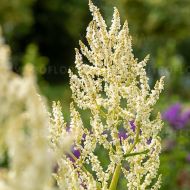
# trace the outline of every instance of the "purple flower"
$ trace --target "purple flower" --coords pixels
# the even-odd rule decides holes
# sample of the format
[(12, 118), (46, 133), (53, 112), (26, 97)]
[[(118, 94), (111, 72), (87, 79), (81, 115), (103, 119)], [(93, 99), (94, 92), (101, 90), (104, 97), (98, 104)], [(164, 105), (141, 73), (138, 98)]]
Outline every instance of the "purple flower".
[(124, 139), (124, 140), (128, 137), (126, 132), (122, 131), (119, 131), (118, 137), (119, 135), (120, 140)]
[(175, 104), (171, 106), (164, 112), (162, 116), (163, 118), (164, 119), (171, 123), (175, 123), (177, 118), (179, 118), (179, 117), (181, 110), (181, 106), (178, 102), (177, 104)]
[(136, 128), (136, 127), (134, 123), (134, 120), (133, 120), (129, 122), (132, 130), (133, 130), (134, 133)]
[(181, 104), (177, 103), (171, 106), (162, 114), (162, 118), (168, 122), (171, 127), (173, 127), (173, 129), (181, 129), (185, 127), (190, 120), (190, 110), (186, 111), (187, 112), (182, 112), (182, 109)]
[(184, 112), (183, 113), (181, 116), (182, 123), (183, 121), (186, 126), (190, 120), (190, 110), (188, 110)]
[[(80, 151), (74, 147), (74, 146), (72, 147), (71, 151), (73, 155), (74, 156), (70, 155), (69, 153), (68, 156), (70, 160), (74, 163), (75, 162), (75, 158), (78, 159), (80, 157)], [(74, 158), (74, 157), (76, 157)]]
[[(119, 134), (118, 135), (121, 140), (123, 137), (124, 140), (128, 137), (126, 132), (124, 131), (119, 131)], [(136, 127), (134, 123), (136, 121), (133, 120), (129, 122), (131, 130), (134, 132), (135, 132)]]
[[(135, 121), (133, 120), (129, 122), (129, 123), (131, 127), (131, 129), (134, 133), (136, 129), (137, 128), (135, 124)], [(140, 128), (140, 136), (142, 134), (142, 130)]]
[(80, 151), (74, 147), (72, 148), (72, 152), (76, 158), (79, 158), (80, 156)]
[(152, 141), (152, 137), (151, 137), (147, 140), (147, 144), (150, 145)]

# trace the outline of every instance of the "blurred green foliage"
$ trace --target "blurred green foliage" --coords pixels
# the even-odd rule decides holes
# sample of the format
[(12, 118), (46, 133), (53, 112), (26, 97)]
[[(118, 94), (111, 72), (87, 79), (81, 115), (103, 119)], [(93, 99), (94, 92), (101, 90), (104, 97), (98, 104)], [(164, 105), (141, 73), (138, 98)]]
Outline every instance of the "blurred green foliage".
[[(26, 41), (25, 36), (32, 30), (32, 26), (35, 21), (34, 20), (33, 14), (32, 7), (35, 2), (35, 0), (11, 0), (9, 1), (5, 0), (1, 0), (0, 3), (0, 24), (3, 30), (3, 32), (8, 43), (11, 47), (13, 54), (12, 58), (14, 63), (14, 70), (18, 72), (21, 70), (21, 59), (23, 55), (24, 49), (25, 48), (23, 44), (24, 41)], [(28, 40), (27, 44), (30, 43)]]
[(42, 77), (46, 72), (46, 67), (48, 63), (48, 61), (47, 57), (40, 56), (39, 54), (39, 50), (37, 45), (35, 44), (29, 44), (26, 49), (26, 51), (22, 59), (23, 65), (23, 66), (27, 64), (32, 64), (34, 66), (35, 70), (35, 71), (37, 75), (38, 80), (41, 81), (43, 80)]
[(190, 122), (188, 126), (188, 127), (176, 131), (171, 129), (171, 126), (167, 125), (164, 130), (165, 136), (163, 140), (163, 152), (161, 156), (161, 160), (160, 171), (162, 173), (163, 177), (163, 183), (162, 188), (163, 190), (167, 189), (178, 190), (186, 190), (190, 189), (190, 161), (189, 157), (190, 153), (190, 144), (189, 140), (190, 130)]
[(34, 21), (33, 19), (32, 10), (32, 5), (34, 4), (35, 0), (8, 0), (10, 1), (5, 0), (1, 0), (0, 5), (0, 21), (2, 27), (3, 27), (5, 34), (6, 32), (6, 37), (11, 39), (13, 35), (14, 36), (21, 36), (25, 34), (27, 32), (29, 32), (31, 26)]

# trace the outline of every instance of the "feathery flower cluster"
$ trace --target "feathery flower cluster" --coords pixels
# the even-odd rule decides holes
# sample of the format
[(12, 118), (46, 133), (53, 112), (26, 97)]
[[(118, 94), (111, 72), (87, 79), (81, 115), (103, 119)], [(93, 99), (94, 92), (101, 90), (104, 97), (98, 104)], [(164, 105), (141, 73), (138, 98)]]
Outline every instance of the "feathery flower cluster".
[[(31, 67), (27, 67), (22, 77), (18, 76), (12, 72), (9, 66), (8, 55), (9, 51), (0, 38), (0, 100), (1, 104), (0, 115), (0, 142), (1, 158), (4, 153), (3, 150), (8, 153), (8, 162), (9, 166), (0, 171), (0, 189), (5, 190), (48, 190), (52, 189), (69, 190), (116, 190), (121, 172), (123, 173), (127, 181), (127, 188), (130, 190), (159, 189), (160, 185), (161, 177), (158, 172), (160, 162), (159, 159), (161, 148), (159, 133), (162, 127), (162, 123), (160, 113), (154, 120), (150, 119), (154, 104), (156, 103), (163, 88), (163, 78), (158, 81), (152, 91), (149, 86), (145, 68), (148, 60), (148, 56), (141, 62), (134, 58), (132, 51), (131, 38), (129, 34), (127, 22), (121, 28), (119, 13), (115, 7), (111, 26), (108, 30), (105, 22), (100, 13), (98, 8), (89, 0), (89, 5), (93, 18), (88, 27), (86, 36), (89, 46), (86, 46), (80, 41), (80, 50), (76, 49), (76, 62), (77, 75), (69, 70), (71, 88), (73, 96), (73, 102), (70, 107), (71, 117), (69, 128), (63, 118), (60, 102), (54, 102), (52, 113), (49, 118), (44, 101), (38, 94), (36, 88), (35, 79)], [(100, 146), (103, 148), (109, 159), (109, 165), (103, 167), (95, 149)], [(91, 114), (90, 121), (90, 126), (86, 127), (84, 125), (78, 109), (90, 110)], [(57, 185), (52, 184), (52, 171), (53, 170)], [(84, 56), (89, 61), (88, 65), (83, 63)], [(74, 141), (72, 149), (70, 145)]]
[[(129, 190), (140, 189), (159, 189), (160, 185), (161, 177), (158, 172), (160, 162), (159, 159), (161, 148), (159, 133), (162, 127), (161, 117), (160, 114), (153, 120), (150, 119), (152, 109), (159, 97), (159, 95), (163, 88), (163, 76), (156, 84), (153, 90), (150, 89), (145, 69), (148, 57), (139, 63), (134, 57), (132, 50), (131, 39), (126, 21), (121, 29), (119, 11), (115, 8), (111, 27), (108, 30), (105, 22), (100, 13), (98, 8), (89, 0), (89, 5), (93, 18), (88, 27), (86, 36), (89, 46), (85, 46), (80, 40), (80, 50), (76, 48), (76, 63), (77, 75), (69, 70), (71, 88), (74, 102), (71, 105), (71, 116), (70, 131), (78, 130), (80, 134), (74, 144), (75, 149), (81, 153), (78, 159), (72, 152), (68, 153), (76, 161), (74, 162), (65, 155), (58, 160), (58, 170), (56, 178), (60, 187), (64, 189), (74, 189), (81, 190), (85, 189), (92, 190), (98, 189), (107, 190), (116, 190), (120, 174), (122, 171), (127, 181), (127, 187)], [(95, 151), (97, 146), (102, 146), (108, 153), (110, 164), (104, 169)], [(90, 123), (90, 127), (85, 127), (79, 113), (75, 107), (86, 110), (90, 110), (91, 114)], [(57, 109), (61, 115), (60, 105), (54, 105), (53, 109)], [(61, 118), (60, 125), (66, 129), (66, 125)], [(90, 63), (83, 64), (84, 57)], [(127, 162), (128, 168), (124, 167), (124, 162)], [(120, 132), (122, 130), (126, 132), (125, 135)], [(66, 179), (66, 183), (62, 182)]]
[(44, 107), (44, 102), (37, 93), (35, 82), (32, 72), (32, 68), (29, 66), (25, 69), (24, 76), (20, 77), (11, 71), (9, 63), (9, 47), (4, 44), (2, 39), (0, 36), (0, 100), (1, 104), (0, 115), (0, 157), (3, 161), (3, 156), (6, 152), (8, 159), (8, 166), (0, 169), (0, 190), (50, 190), (51, 184), (51, 175), (52, 163), (48, 145), (48, 131), (47, 129), (49, 120)]

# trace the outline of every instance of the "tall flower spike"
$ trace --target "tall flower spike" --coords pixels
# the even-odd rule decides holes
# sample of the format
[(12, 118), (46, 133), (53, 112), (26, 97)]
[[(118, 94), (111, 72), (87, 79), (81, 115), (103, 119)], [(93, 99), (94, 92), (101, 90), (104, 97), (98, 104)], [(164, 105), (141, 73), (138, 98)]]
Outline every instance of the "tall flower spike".
[(9, 50), (8, 46), (4, 44), (0, 35), (0, 101), (1, 105), (0, 114), (0, 160), (6, 151), (9, 162), (7, 167), (1, 167), (0, 172), (0, 190), (49, 190), (53, 189), (51, 169), (52, 169), (52, 164), (51, 155), (49, 151), (47, 136), (48, 134), (47, 129), (48, 121), (48, 117), (44, 108), (46, 103), (39, 97), (31, 67), (28, 64), (22, 77), (17, 75), (11, 71), (9, 63)]
[[(80, 50), (76, 49), (76, 58), (75, 62), (78, 73), (76, 75), (70, 71), (70, 82), (74, 103), (78, 108), (90, 110), (91, 114), (90, 123), (90, 127), (86, 128), (81, 121), (79, 113), (75, 111), (72, 117), (76, 118), (72, 124), (74, 130), (74, 124), (82, 128), (85, 134), (85, 138), (79, 138), (74, 144), (80, 152), (80, 157), (76, 158), (74, 163), (67, 159), (67, 164), (72, 170), (73, 179), (78, 179), (76, 189), (92, 189), (113, 190), (117, 189), (119, 177), (122, 171), (128, 183), (126, 188), (130, 190), (139, 189), (159, 189), (160, 185), (161, 177), (158, 173), (159, 165), (159, 156), (161, 148), (159, 133), (162, 127), (162, 123), (159, 115), (153, 120), (150, 119), (151, 112), (155, 103), (158, 99), (160, 93), (163, 89), (163, 77), (156, 83), (155, 87), (152, 91), (149, 86), (145, 68), (149, 57), (138, 63), (134, 57), (127, 23), (126, 21), (121, 29), (118, 10), (115, 8), (111, 27), (107, 31), (107, 26), (98, 9), (90, 0), (89, 5), (93, 18), (88, 27), (86, 37), (89, 44), (89, 47), (80, 42)], [(107, 168), (103, 168), (95, 150), (101, 145), (108, 154), (110, 162)], [(83, 64), (83, 57), (88, 58), (89, 64)], [(126, 133), (125, 138), (120, 138), (121, 130)], [(91, 171), (84, 167), (88, 165), (91, 167)], [(128, 163), (127, 169), (123, 163), (124, 161)], [(133, 122), (133, 128), (130, 126)], [(72, 113), (74, 109), (72, 106)]]

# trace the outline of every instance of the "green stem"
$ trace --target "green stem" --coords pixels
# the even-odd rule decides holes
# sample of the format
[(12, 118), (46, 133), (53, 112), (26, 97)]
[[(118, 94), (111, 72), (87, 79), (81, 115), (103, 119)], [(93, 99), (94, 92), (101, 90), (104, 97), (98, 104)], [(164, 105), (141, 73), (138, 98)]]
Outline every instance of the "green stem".
[(137, 128), (137, 132), (134, 143), (132, 144), (127, 153), (128, 154), (132, 153), (131, 152), (134, 148), (138, 142), (139, 140), (140, 131), (140, 127), (138, 124)]
[(144, 151), (138, 152), (127, 154), (124, 156), (125, 158), (128, 157), (139, 155), (143, 154), (147, 154), (149, 151), (150, 150), (146, 150)]
[(120, 164), (118, 165), (117, 165), (114, 173), (112, 179), (109, 190), (116, 190), (119, 178), (121, 170), (121, 164)]
[[(121, 170), (121, 163), (117, 165), (114, 172), (111, 182), (109, 189), (110, 190), (116, 190), (120, 174)], [(140, 125), (137, 125), (137, 131), (134, 143), (132, 144), (127, 153), (128, 156), (134, 148), (138, 142), (139, 141), (140, 129)]]

